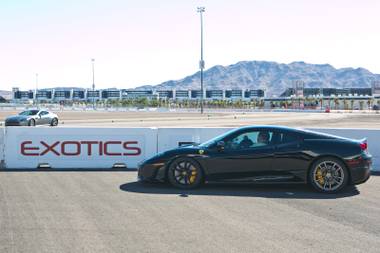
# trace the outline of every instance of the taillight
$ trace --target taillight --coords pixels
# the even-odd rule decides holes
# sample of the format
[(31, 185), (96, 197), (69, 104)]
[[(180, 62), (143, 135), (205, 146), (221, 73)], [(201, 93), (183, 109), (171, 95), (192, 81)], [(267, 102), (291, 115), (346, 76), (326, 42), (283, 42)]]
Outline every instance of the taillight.
[(367, 142), (366, 141), (361, 143), (360, 142), (360, 147), (362, 151), (363, 151), (367, 150), (368, 146)]

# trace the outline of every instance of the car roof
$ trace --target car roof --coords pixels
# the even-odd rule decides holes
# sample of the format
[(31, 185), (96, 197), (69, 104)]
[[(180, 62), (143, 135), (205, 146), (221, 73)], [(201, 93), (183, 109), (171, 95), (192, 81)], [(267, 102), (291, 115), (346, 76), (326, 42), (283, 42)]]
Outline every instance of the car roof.
[(306, 136), (317, 138), (339, 139), (344, 140), (351, 140), (352, 142), (352, 139), (325, 133), (306, 129), (300, 128), (294, 128), (285, 126), (271, 125), (253, 125), (251, 126), (247, 126), (239, 128), (236, 130), (238, 131), (242, 130), (257, 129), (280, 131), (284, 131), (293, 132)]
[(322, 137), (322, 136), (327, 137), (338, 137), (336, 136), (327, 134), (310, 130), (305, 129), (301, 128), (294, 128), (286, 126), (272, 125), (252, 125), (250, 126), (246, 126), (236, 129), (237, 131), (253, 129), (267, 130), (270, 131), (270, 130), (275, 131), (281, 131), (292, 132), (304, 135), (311, 135), (315, 137), (317, 136)]
[(260, 129), (275, 130), (292, 131), (304, 131), (303, 129), (299, 128), (293, 128), (285, 126), (271, 125), (253, 125), (249, 126), (245, 126), (238, 129), (244, 130), (249, 129), (254, 129), (258, 128)]
[(42, 108), (32, 108), (28, 109), (23, 110), (25, 111), (49, 111), (49, 110)]

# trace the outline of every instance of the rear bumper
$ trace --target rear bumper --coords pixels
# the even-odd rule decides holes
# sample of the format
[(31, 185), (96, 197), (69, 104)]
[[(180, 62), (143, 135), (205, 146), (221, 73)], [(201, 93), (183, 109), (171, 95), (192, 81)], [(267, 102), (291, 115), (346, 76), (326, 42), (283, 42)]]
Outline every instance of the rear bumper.
[(354, 184), (361, 184), (365, 182), (370, 178), (372, 166), (372, 158), (369, 158), (365, 159), (360, 159), (360, 162), (357, 164), (353, 166), (350, 166), (351, 178), (351, 183)]
[(361, 168), (363, 169), (358, 169), (354, 172), (352, 172), (352, 183), (358, 185), (356, 184), (361, 184), (366, 182), (370, 177), (370, 169), (366, 168)]

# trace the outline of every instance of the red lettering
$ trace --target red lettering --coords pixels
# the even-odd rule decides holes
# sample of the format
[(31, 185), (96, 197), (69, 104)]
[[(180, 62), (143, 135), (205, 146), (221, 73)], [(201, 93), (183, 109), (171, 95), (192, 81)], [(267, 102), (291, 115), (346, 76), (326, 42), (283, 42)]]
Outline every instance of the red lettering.
[(39, 153), (28, 153), (25, 151), (39, 150), (39, 148), (37, 147), (26, 147), (27, 144), (32, 144), (32, 141), (25, 141), (21, 143), (21, 154), (25, 156), (39, 156)]
[[(139, 146), (133, 146), (139, 143), (136, 141), (129, 141), (125, 142), (119, 141), (105, 141), (107, 142), (99, 141), (65, 141), (63, 142), (57, 141), (51, 144), (49, 144), (41, 140), (40, 143), (44, 148), (41, 152), (31, 152), (34, 151), (39, 151), (42, 149), (37, 146), (30, 146), (34, 143), (31, 141), (25, 141), (21, 143), (21, 154), (25, 156), (44, 156), (50, 152), (57, 156), (77, 156), (81, 155), (82, 149), (82, 145), (85, 145), (87, 148), (87, 156), (97, 155), (94, 151), (95, 148), (94, 145), (98, 145), (99, 156), (123, 156), (137, 156), (143, 152)], [(116, 145), (114, 148), (118, 149), (123, 148), (125, 152), (123, 154), (122, 152), (112, 151), (112, 145)]]
[(99, 142), (97, 141), (81, 141), (82, 144), (87, 144), (87, 155), (90, 156), (92, 155), (92, 144), (96, 144)]
[(138, 144), (138, 142), (136, 141), (128, 141), (130, 142), (125, 142), (124, 141), (123, 146), (125, 150), (136, 151), (131, 153), (130, 152), (128, 153), (123, 153), (124, 156), (137, 156), (141, 154), (141, 149), (138, 147), (130, 147), (127, 145), (132, 144)]
[[(81, 146), (80, 142), (74, 141), (64, 141), (66, 142), (62, 142), (61, 147), (61, 151), (63, 155), (70, 156), (76, 156), (80, 155), (81, 151)], [(74, 152), (67, 152), (66, 150), (66, 146), (68, 145), (75, 145), (76, 147), (76, 151)]]
[(99, 156), (103, 156), (103, 143), (101, 140), (99, 143)]
[(53, 144), (49, 146), (50, 145), (44, 142), (45, 141), (40, 141), (41, 144), (47, 148), (39, 155), (42, 156), (51, 151), (51, 153), (52, 151), (55, 155), (60, 156), (60, 153), (55, 150), (54, 147), (56, 147), (59, 143), (59, 141), (58, 141)]
[(104, 145), (104, 154), (110, 156), (120, 156), (123, 154), (119, 153), (113, 153), (108, 151), (108, 146), (111, 145), (116, 145), (118, 144), (119, 145), (123, 143), (120, 141), (107, 141), (109, 142), (105, 142)]

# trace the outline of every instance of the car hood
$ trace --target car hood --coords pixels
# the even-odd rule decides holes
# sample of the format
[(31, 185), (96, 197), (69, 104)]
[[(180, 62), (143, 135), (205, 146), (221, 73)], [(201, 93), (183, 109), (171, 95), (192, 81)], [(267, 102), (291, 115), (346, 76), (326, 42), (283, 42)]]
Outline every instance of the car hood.
[(17, 121), (26, 120), (32, 118), (32, 116), (14, 115), (16, 116), (11, 116), (6, 118), (6, 121)]
[(187, 146), (185, 147), (181, 147), (169, 150), (162, 153), (158, 155), (158, 157), (167, 158), (172, 158), (179, 155), (187, 155), (191, 154), (198, 155), (202, 155), (206, 152), (205, 148), (197, 146)]
[(204, 152), (205, 149), (199, 146), (195, 146), (191, 145), (190, 146), (180, 147), (167, 151), (164, 153), (173, 154), (199, 154), (200, 152)]
[(184, 155), (192, 154), (197, 155), (201, 155), (205, 153), (205, 149), (201, 147), (195, 146), (188, 146), (184, 147), (181, 147), (173, 149), (163, 152), (159, 153), (156, 155), (144, 161), (144, 163), (149, 163), (156, 162), (161, 161), (159, 162), (164, 162), (177, 156)]

